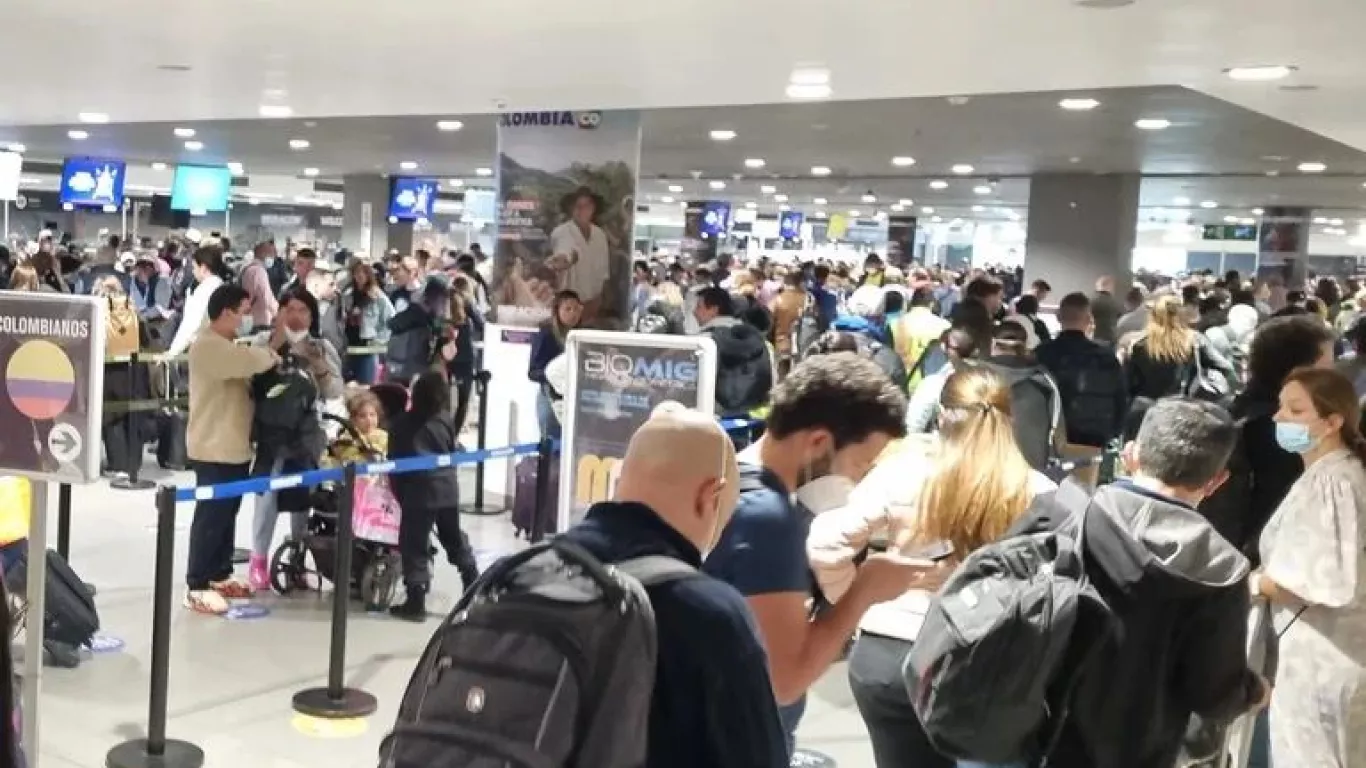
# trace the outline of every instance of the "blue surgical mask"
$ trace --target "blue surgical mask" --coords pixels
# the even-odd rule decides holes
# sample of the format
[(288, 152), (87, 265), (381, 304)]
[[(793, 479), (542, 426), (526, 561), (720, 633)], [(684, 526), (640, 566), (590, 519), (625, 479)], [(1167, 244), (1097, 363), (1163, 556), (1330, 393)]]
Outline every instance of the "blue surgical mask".
[(1284, 422), (1276, 421), (1275, 426), (1275, 434), (1278, 445), (1287, 452), (1298, 454), (1303, 454), (1311, 450), (1317, 442), (1311, 434), (1309, 429), (1306, 425), (1294, 422)]

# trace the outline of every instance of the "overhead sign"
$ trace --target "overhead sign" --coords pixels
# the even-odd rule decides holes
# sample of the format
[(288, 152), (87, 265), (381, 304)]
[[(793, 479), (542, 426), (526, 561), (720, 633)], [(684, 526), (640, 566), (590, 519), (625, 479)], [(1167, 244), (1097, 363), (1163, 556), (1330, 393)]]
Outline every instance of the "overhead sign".
[(423, 178), (397, 177), (392, 180), (389, 218), (399, 221), (429, 221), (432, 217), (437, 191), (437, 183), (435, 179)]
[(0, 472), (64, 483), (92, 483), (100, 478), (100, 469), (106, 305), (92, 297), (6, 291), (0, 293), (0, 409)]
[(60, 200), (62, 204), (71, 206), (117, 208), (124, 203), (125, 162), (118, 160), (78, 157), (70, 157), (65, 160), (61, 177)]
[(713, 413), (717, 355), (714, 341), (707, 336), (679, 336), (601, 331), (572, 331), (565, 341), (569, 375), (564, 401), (566, 405), (562, 433), (558, 530), (562, 531), (581, 519), (590, 505), (612, 498), (626, 449), (631, 437), (661, 402), (674, 401), (709, 414)]
[(780, 213), (779, 222), (779, 237), (785, 240), (793, 240), (800, 239), (801, 235), (801, 229), (804, 218), (802, 212), (792, 211), (784, 211)]

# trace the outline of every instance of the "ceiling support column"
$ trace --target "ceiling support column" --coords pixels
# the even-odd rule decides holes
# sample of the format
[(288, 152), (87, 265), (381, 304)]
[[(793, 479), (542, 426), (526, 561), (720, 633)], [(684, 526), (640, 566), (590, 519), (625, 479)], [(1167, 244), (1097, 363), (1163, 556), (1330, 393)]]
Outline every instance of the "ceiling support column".
[(363, 252), (375, 259), (383, 258), (387, 252), (394, 250), (405, 256), (412, 254), (414, 223), (401, 221), (393, 224), (388, 221), (390, 200), (390, 178), (379, 175), (348, 175), (343, 177), (343, 227), (341, 245), (357, 254)]
[(1117, 295), (1122, 296), (1132, 282), (1132, 263), (1136, 234), (1141, 176), (1135, 174), (1041, 174), (1031, 178), (1024, 264), (1026, 284), (1038, 279), (1046, 280), (1052, 287), (1053, 302), (1072, 292), (1094, 293), (1098, 277), (1113, 276)]

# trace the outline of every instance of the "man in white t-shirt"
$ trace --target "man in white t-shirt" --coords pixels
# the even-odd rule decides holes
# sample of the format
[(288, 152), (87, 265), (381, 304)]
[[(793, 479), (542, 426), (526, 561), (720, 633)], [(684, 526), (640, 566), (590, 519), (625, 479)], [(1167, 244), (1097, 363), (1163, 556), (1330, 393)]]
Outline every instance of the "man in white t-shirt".
[(581, 187), (570, 196), (567, 206), (570, 219), (556, 227), (550, 235), (552, 251), (551, 267), (563, 273), (562, 288), (575, 291), (585, 306), (584, 315), (585, 320), (596, 317), (599, 313), (605, 287), (611, 276), (610, 250), (606, 232), (594, 222), (598, 215), (600, 199), (587, 187)]

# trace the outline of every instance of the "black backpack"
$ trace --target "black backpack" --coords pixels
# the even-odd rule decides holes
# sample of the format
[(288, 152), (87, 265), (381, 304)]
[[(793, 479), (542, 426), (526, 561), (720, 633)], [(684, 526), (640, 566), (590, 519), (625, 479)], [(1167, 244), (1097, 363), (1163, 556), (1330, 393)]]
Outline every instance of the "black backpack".
[(395, 727), (381, 745), (381, 763), (388, 768), (427, 768), (431, 766), (535, 766), (547, 768), (638, 768), (646, 764), (648, 727), (656, 672), (657, 638), (653, 611), (645, 587), (691, 577), (698, 571), (679, 560), (658, 555), (607, 566), (577, 544), (558, 538), (499, 560), (469, 589), (430, 641), (404, 693)]
[(316, 381), (304, 365), (294, 356), (286, 352), (278, 365), (254, 377), (251, 383), (254, 410), (252, 435), (255, 442), (275, 445), (292, 443), (318, 421), (316, 408), (319, 397), (319, 391)]
[(416, 376), (431, 367), (433, 352), (433, 331), (429, 324), (425, 323), (392, 334), (387, 342), (385, 356), (385, 376), (387, 381), (397, 382), (406, 385)]
[(1127, 409), (1123, 406), (1126, 383), (1123, 370), (1113, 353), (1098, 346), (1050, 358), (1047, 368), (1056, 383), (1070, 442), (1092, 446), (1103, 446), (1121, 433)]
[(1048, 472), (1055, 457), (1055, 437), (1061, 415), (1061, 400), (1057, 387), (1044, 368), (1036, 365), (1024, 367), (988, 362), (984, 364), (1007, 380), (1011, 393), (1012, 424), (1018, 447), (1031, 467), (1040, 472)]

